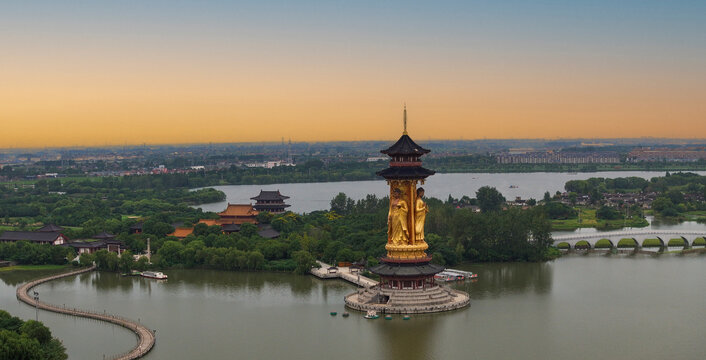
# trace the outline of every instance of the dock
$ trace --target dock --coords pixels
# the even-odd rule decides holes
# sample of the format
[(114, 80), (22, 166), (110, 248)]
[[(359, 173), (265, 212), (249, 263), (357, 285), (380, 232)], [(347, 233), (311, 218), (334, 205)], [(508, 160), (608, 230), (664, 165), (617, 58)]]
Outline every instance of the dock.
[(321, 266), (318, 268), (312, 268), (310, 271), (311, 274), (321, 279), (334, 279), (339, 278), (358, 286), (367, 287), (377, 286), (378, 282), (364, 276), (360, 275), (359, 270), (348, 267), (336, 267), (336, 270), (329, 270), (332, 266), (317, 260), (317, 263)]

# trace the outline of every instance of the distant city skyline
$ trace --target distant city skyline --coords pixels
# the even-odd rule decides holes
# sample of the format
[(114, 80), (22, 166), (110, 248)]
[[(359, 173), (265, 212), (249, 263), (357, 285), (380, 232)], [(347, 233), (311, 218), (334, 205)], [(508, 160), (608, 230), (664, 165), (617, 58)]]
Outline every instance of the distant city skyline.
[(0, 148), (202, 143), (303, 141), (346, 141), (396, 139), (402, 131), (402, 106), (407, 103), (410, 135), (416, 139), (520, 139), (633, 138), (646, 137), (694, 139), (706, 137), (706, 3), (698, 1), (596, 1), (586, 2), (468, 1), (314, 2), (151, 1), (130, 3), (49, 1), (0, 3), (0, 42), (4, 51), (0, 59)]

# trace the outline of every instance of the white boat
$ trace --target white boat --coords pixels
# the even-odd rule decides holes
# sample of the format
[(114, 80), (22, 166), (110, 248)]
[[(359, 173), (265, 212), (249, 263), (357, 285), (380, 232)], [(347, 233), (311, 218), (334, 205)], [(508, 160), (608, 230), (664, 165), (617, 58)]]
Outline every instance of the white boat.
[(143, 272), (142, 272), (141, 276), (148, 278), (161, 279), (166, 279), (169, 277), (161, 272), (145, 271)]
[(375, 319), (379, 318), (379, 316), (376, 312), (375, 310), (368, 310), (366, 316), (365, 314), (364, 318), (369, 319)]
[(451, 269), (446, 268), (443, 273), (445, 273), (456, 274), (465, 276), (465, 279), (471, 279), (478, 278), (478, 274), (472, 272), (459, 270)]

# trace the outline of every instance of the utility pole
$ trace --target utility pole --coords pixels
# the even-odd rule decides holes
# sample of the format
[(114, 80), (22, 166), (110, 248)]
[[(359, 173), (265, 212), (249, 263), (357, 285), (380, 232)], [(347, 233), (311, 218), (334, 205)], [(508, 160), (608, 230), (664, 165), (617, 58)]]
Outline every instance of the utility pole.
[(38, 311), (39, 293), (36, 291), (33, 292), (35, 303), (35, 321), (39, 322), (38, 321)]

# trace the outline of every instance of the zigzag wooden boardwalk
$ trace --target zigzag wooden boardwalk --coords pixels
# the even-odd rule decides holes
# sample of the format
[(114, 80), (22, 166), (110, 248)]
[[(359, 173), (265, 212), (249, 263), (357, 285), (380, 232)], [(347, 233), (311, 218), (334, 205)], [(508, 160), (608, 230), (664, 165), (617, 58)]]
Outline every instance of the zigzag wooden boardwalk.
[(155, 343), (155, 338), (154, 334), (151, 330), (137, 322), (128, 319), (113, 315), (101, 314), (74, 308), (65, 308), (35, 300), (28, 293), (32, 288), (38, 285), (53, 280), (95, 270), (95, 265), (91, 267), (71, 272), (54, 275), (29, 282), (18, 287), (16, 294), (19, 300), (31, 306), (35, 306), (41, 309), (57, 313), (99, 320), (109, 322), (126, 328), (134, 332), (138, 337), (138, 344), (130, 351), (123, 354), (116, 355), (113, 359), (125, 360), (140, 358), (151, 350)]

